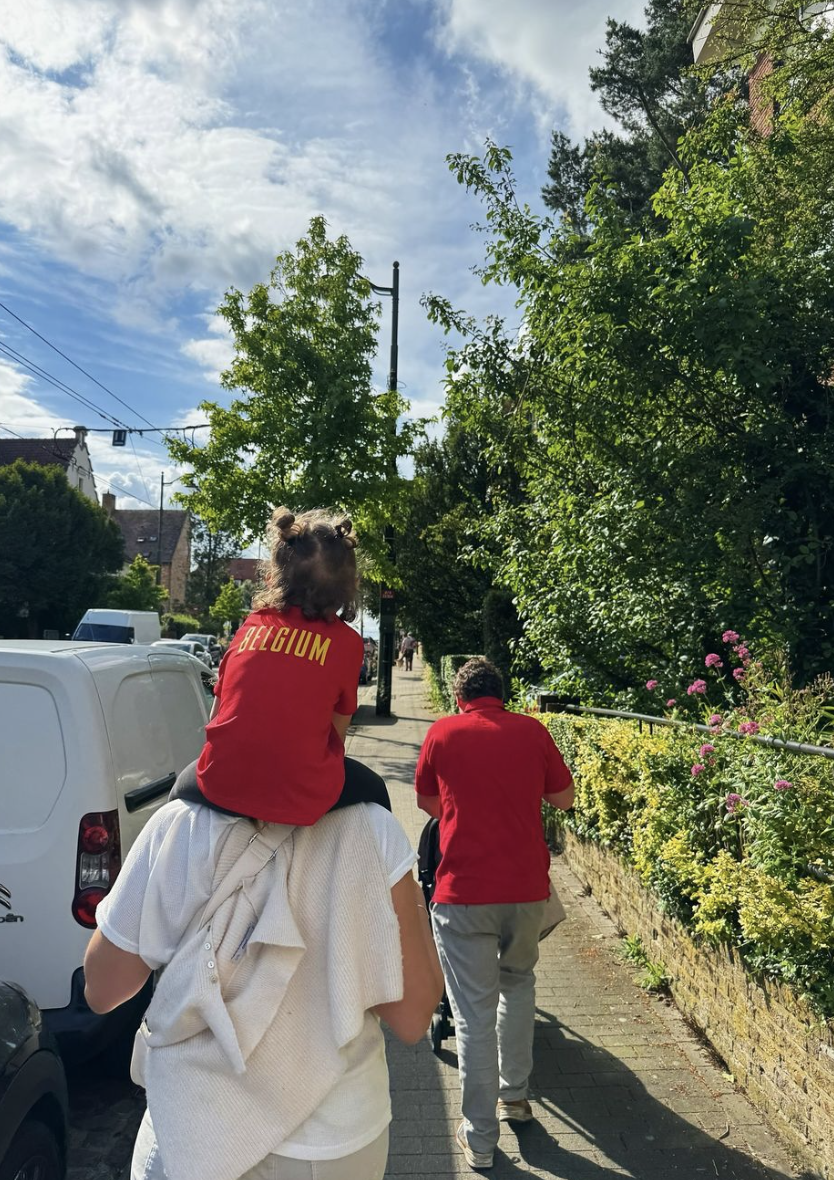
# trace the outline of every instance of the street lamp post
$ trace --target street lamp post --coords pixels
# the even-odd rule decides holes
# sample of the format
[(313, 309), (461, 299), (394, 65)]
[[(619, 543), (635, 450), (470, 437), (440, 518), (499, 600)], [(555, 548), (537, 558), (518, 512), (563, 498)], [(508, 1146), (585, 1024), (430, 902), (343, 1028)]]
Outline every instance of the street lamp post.
[[(380, 716), (391, 716), (392, 672), (394, 660), (396, 600), (396, 593), (392, 586), (382, 585), (380, 589), (379, 622), (380, 628), (377, 681), (376, 714)], [(399, 261), (394, 261), (393, 266), (392, 286), (388, 287), (370, 284), (374, 293), (392, 297), (392, 330), (388, 379), (388, 390), (396, 393), (398, 386), (398, 316), (399, 294)], [(394, 561), (394, 531), (392, 525), (386, 525), (384, 535), (390, 561)], [(396, 460), (392, 453), (391, 463), (395, 469), (389, 474), (396, 475)]]
[(178, 481), (178, 477), (166, 482), (163, 470), (160, 474), (160, 495), (158, 515), (157, 558), (157, 570), (156, 581), (158, 585), (162, 585), (162, 561), (163, 539), (163, 528), (164, 490), (166, 486), (171, 486)]

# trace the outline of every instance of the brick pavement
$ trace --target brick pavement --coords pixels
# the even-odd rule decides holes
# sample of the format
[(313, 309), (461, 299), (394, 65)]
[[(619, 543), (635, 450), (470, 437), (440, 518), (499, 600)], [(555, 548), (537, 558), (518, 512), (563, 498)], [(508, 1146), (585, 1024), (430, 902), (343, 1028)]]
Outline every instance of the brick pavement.
[[(540, 1176), (563, 1180), (608, 1180), (629, 1175), (636, 1180), (731, 1180), (786, 1180), (797, 1175), (788, 1156), (757, 1113), (707, 1055), (672, 1005), (646, 995), (633, 983), (632, 970), (616, 959), (617, 932), (592, 897), (585, 896), (577, 879), (557, 860), (555, 870), (569, 919), (544, 943), (538, 975), (535, 1063), (531, 1094), (537, 1121), (515, 1133), (504, 1127), (492, 1177)], [(389, 1041), (394, 1117), (387, 1177), (432, 1180), (456, 1176), (469, 1171), (453, 1139), (460, 1104), (453, 1038), (437, 1058), (425, 1040), (413, 1048)], [(393, 718), (380, 720), (373, 715), (374, 685), (363, 690), (361, 708), (348, 737), (348, 753), (372, 766), (387, 779), (396, 813), (415, 845), (425, 818), (414, 805), (413, 772), (422, 739), (433, 716), (427, 708), (419, 660), (412, 673), (394, 671)]]

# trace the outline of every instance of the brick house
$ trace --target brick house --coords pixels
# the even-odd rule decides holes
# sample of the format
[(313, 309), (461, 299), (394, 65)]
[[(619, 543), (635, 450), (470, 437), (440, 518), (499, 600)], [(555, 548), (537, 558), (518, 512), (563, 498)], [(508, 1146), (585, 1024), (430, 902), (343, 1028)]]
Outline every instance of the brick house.
[(94, 503), (99, 504), (94, 480), (90, 454), (86, 443), (87, 429), (78, 425), (74, 429), (74, 437), (28, 438), (0, 438), (0, 466), (10, 465), (19, 459), (27, 463), (33, 463), (45, 466), (58, 466), (62, 468), (70, 485)]
[(162, 529), (160, 538), (160, 513), (157, 509), (135, 510), (120, 510), (115, 508), (115, 496), (107, 492), (103, 496), (103, 507), (120, 528), (124, 541), (126, 567), (140, 554), (151, 564), (161, 566), (161, 583), (169, 592), (168, 609), (179, 608), (185, 605), (188, 578), (191, 564), (191, 535), (189, 514), (183, 510), (162, 510)]
[(228, 563), (228, 577), (233, 580), (236, 586), (240, 586), (243, 582), (250, 581), (256, 585), (260, 583), (260, 568), (262, 563), (256, 558), (232, 558)]

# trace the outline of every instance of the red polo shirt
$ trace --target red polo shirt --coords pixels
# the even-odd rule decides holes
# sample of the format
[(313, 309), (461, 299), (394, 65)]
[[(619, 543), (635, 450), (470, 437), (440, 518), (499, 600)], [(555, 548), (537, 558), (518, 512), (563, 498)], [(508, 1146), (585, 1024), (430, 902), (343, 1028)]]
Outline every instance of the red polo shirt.
[(557, 793), (571, 786), (571, 773), (545, 726), (532, 717), (507, 711), (498, 698), (485, 697), (466, 703), (462, 714), (440, 718), (428, 731), (418, 761), (415, 783), (418, 795), (441, 797), (440, 834), (442, 860), (437, 873), (434, 900), (439, 903), (464, 904), (519, 903), (543, 900), (548, 896), (550, 859), (541, 821), (542, 796)]

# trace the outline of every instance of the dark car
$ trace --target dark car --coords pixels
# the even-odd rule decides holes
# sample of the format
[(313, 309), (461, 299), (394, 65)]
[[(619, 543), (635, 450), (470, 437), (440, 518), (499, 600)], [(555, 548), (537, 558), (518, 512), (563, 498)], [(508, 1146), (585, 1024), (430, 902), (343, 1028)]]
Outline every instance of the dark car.
[(54, 1041), (43, 1025), (40, 1011), (21, 988), (9, 982), (0, 982), (0, 1180), (64, 1180), (66, 1172), (67, 1126), (67, 1086), (63, 1067)]

